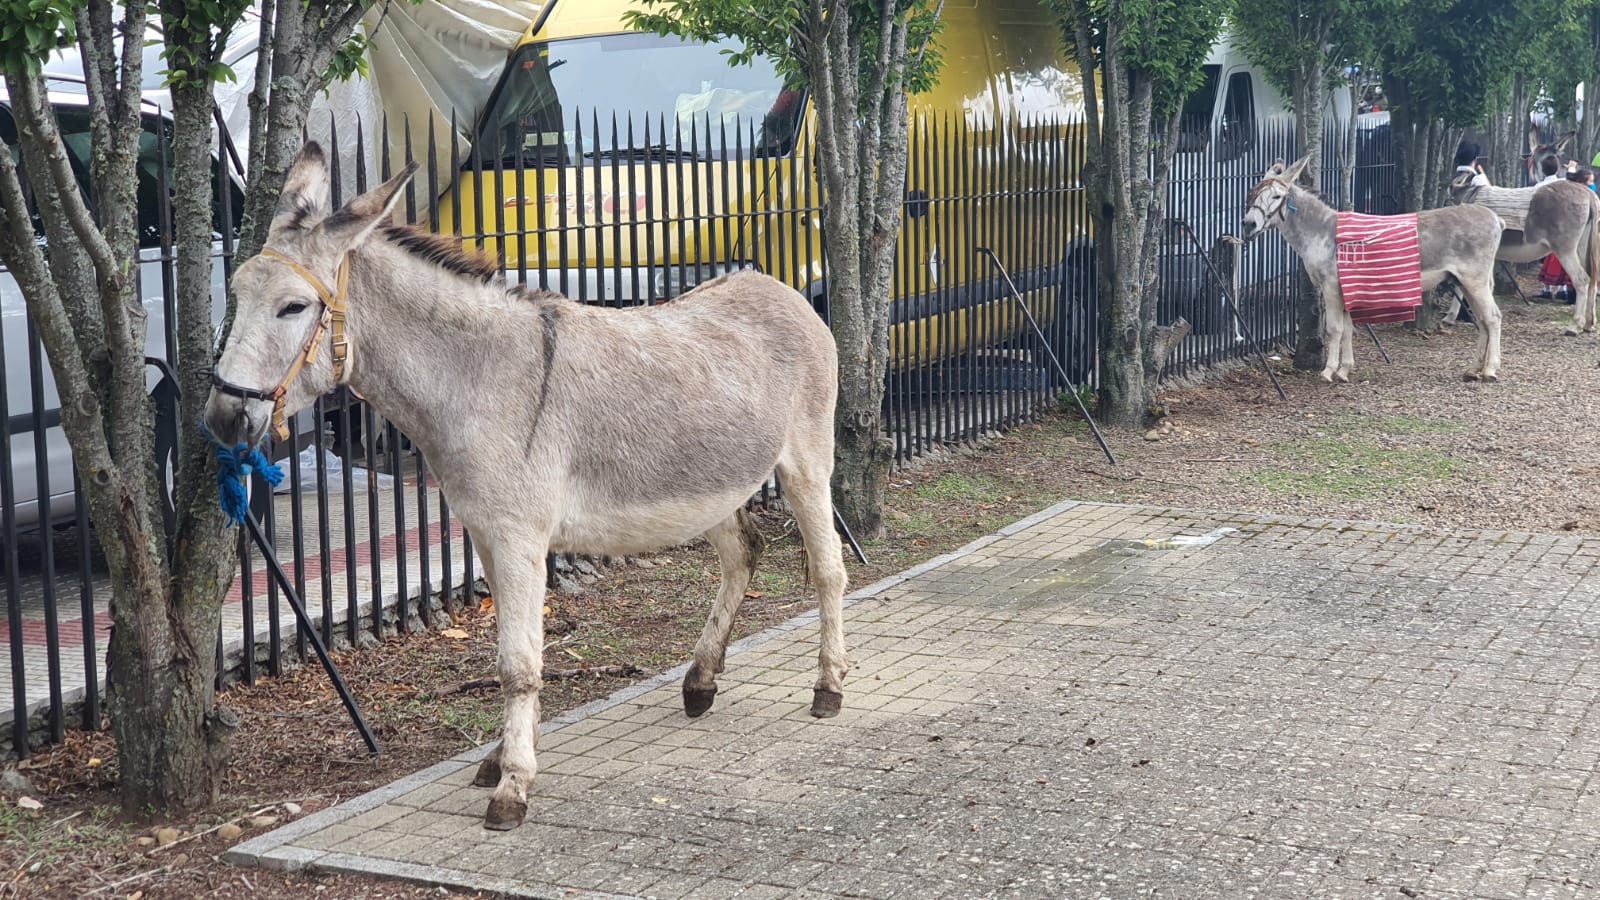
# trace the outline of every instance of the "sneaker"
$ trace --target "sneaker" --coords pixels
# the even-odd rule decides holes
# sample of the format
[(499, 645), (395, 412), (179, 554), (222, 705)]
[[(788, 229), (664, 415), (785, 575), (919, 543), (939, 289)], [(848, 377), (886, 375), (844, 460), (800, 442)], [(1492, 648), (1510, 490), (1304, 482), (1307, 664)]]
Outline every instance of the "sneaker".
[(1550, 287), (1546, 286), (1540, 290), (1540, 291), (1536, 296), (1537, 299), (1554, 299), (1552, 292)]

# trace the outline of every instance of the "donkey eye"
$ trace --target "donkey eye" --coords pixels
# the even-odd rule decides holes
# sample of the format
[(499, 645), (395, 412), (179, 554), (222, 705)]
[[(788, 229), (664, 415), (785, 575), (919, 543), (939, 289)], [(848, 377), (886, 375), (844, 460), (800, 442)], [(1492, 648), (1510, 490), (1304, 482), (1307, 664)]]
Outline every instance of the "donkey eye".
[(300, 302), (291, 302), (283, 307), (277, 314), (277, 318), (288, 318), (297, 315), (306, 310), (307, 304)]

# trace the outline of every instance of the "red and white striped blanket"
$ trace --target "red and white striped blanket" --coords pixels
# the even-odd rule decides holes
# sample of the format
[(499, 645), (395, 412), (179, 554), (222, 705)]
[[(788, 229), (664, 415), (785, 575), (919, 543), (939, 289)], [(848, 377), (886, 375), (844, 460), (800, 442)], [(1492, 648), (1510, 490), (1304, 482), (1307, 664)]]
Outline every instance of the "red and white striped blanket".
[(1356, 325), (1414, 321), (1422, 298), (1420, 259), (1416, 214), (1380, 216), (1338, 212), (1336, 231), (1336, 255), (1337, 273), (1344, 304)]

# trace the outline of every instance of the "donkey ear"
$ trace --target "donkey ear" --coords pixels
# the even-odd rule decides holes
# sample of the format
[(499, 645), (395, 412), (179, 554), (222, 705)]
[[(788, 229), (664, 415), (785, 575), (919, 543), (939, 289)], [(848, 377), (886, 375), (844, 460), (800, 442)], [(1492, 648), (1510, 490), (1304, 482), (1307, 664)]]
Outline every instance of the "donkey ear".
[(329, 202), (329, 174), (324, 153), (318, 142), (307, 142), (287, 175), (269, 231), (269, 235), (286, 229), (295, 230), (312, 227), (327, 214)]
[(410, 180), (419, 167), (418, 163), (413, 161), (400, 173), (381, 185), (356, 197), (321, 223), (321, 231), (347, 249), (358, 244), (375, 228), (386, 220), (400, 199), (402, 189)]
[(1305, 170), (1310, 160), (1310, 154), (1307, 154), (1294, 163), (1288, 170), (1284, 177), (1291, 182), (1298, 181), (1300, 177)]

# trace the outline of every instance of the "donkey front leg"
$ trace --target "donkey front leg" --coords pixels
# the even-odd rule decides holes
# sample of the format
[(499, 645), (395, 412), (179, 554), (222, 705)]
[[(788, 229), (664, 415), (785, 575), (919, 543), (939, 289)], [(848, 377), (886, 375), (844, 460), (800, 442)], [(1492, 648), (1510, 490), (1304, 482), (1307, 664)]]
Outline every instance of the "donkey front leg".
[(508, 830), (521, 824), (527, 811), (526, 797), (536, 775), (535, 757), (540, 712), (539, 693), (542, 686), (543, 616), (546, 541), (518, 541), (513, 548), (502, 542), (494, 549), (499, 660), (498, 669), (506, 708), (501, 744), (484, 763), (485, 768), (497, 764), (501, 777), (488, 805), (484, 826), (493, 830)]
[(1470, 287), (1464, 286), (1477, 326), (1477, 352), (1476, 369), (1464, 375), (1466, 380), (1481, 380), (1495, 383), (1500, 362), (1501, 336), (1501, 314), (1492, 295), (1492, 275), (1483, 282)]
[(1341, 297), (1337, 289), (1326, 286), (1322, 287), (1323, 311), (1324, 366), (1319, 376), (1326, 382), (1332, 382), (1339, 364), (1346, 316)]
[(765, 546), (765, 541), (750, 515), (742, 508), (704, 534), (718, 554), (722, 581), (715, 603), (693, 652), (693, 661), (685, 677), (682, 688), (685, 713), (691, 718), (700, 716), (712, 707), (717, 690), (714, 677), (723, 671), (727, 644), (734, 620), (756, 565)]
[(1349, 383), (1354, 361), (1354, 355), (1353, 351), (1355, 330), (1352, 318), (1348, 312), (1340, 311), (1342, 323), (1340, 350), (1340, 363), (1334, 377), (1336, 382)]

